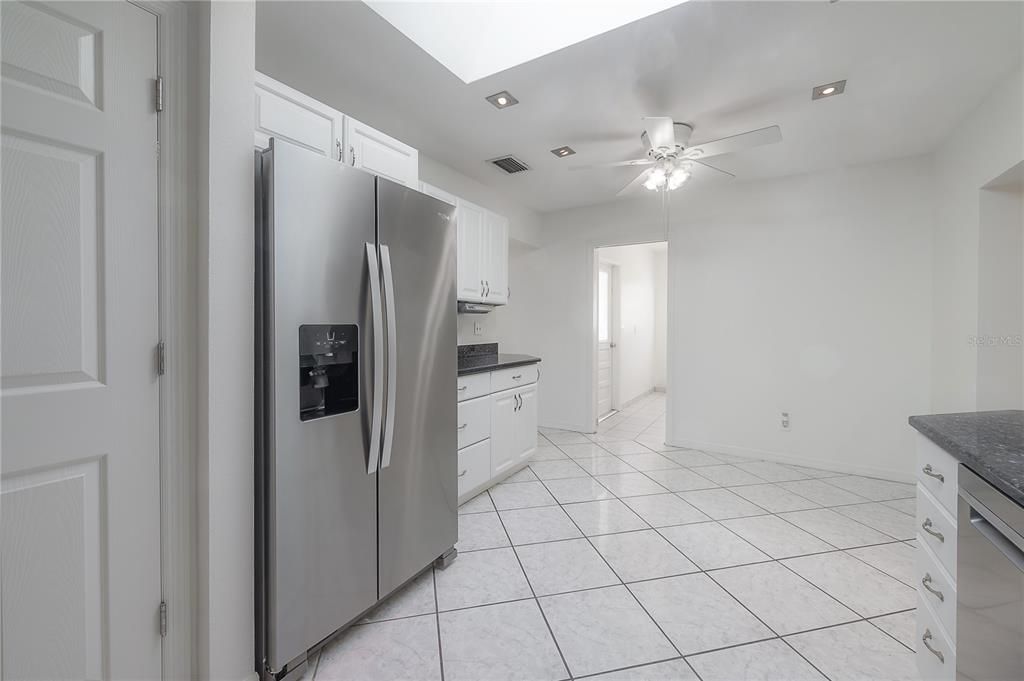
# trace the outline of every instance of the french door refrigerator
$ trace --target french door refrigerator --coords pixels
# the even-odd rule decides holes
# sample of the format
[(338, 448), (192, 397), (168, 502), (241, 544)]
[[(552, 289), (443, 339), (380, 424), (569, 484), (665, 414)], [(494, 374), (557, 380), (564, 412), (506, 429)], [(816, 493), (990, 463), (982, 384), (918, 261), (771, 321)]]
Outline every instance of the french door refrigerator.
[(256, 153), (257, 217), (256, 254), (256, 458), (257, 670), (263, 679), (294, 679), (305, 673), (307, 651), (353, 621), (436, 560), (452, 558), (457, 537), (456, 322), (456, 240), (452, 205), (282, 141), (272, 139), (270, 149)]

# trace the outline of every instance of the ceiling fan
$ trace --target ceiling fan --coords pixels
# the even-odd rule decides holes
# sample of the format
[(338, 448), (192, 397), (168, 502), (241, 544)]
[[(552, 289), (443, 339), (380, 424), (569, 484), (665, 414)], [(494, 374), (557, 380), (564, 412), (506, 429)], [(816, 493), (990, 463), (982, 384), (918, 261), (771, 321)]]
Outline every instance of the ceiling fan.
[(694, 128), (686, 123), (678, 123), (667, 117), (642, 117), (645, 128), (640, 137), (646, 152), (645, 158), (616, 162), (570, 167), (571, 171), (600, 167), (649, 166), (617, 194), (622, 195), (641, 187), (653, 191), (672, 191), (683, 185), (695, 173), (712, 173), (722, 176), (735, 177), (732, 174), (703, 162), (708, 158), (781, 141), (781, 132), (779, 126), (771, 126), (687, 147)]

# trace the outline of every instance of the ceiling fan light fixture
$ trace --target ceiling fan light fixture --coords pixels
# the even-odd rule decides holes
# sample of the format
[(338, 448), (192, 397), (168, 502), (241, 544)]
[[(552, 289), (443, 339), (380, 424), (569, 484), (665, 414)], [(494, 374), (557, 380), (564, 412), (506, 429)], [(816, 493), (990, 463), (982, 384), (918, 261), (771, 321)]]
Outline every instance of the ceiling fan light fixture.
[(681, 168), (676, 168), (668, 178), (667, 187), (670, 191), (678, 188), (691, 178), (691, 173)]

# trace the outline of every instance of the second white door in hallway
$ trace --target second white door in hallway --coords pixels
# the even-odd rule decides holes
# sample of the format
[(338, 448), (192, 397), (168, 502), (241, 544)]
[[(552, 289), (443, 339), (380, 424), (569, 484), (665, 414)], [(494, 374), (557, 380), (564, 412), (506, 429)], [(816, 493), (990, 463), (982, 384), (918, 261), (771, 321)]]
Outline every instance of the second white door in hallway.
[(614, 340), (617, 299), (614, 289), (615, 266), (608, 263), (600, 263), (598, 275), (598, 322), (597, 345), (597, 418), (603, 418), (614, 412), (614, 357), (616, 344)]

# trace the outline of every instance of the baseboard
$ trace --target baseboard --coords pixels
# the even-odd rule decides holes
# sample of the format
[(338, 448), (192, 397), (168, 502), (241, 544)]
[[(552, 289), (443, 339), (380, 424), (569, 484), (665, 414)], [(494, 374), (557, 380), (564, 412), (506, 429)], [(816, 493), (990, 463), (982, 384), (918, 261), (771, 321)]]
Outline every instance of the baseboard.
[(656, 392), (656, 388), (653, 387), (635, 396), (624, 403), (618, 408), (618, 412), (630, 406), (640, 400)]
[(558, 422), (550, 422), (546, 423), (539, 423), (538, 428), (545, 428), (583, 433), (588, 433), (592, 434), (596, 432), (593, 426), (589, 427), (582, 427), (578, 424), (570, 425)]
[(666, 441), (666, 445), (702, 450), (713, 454), (717, 452), (803, 466), (807, 467), (865, 476), (912, 484), (916, 483), (913, 472), (902, 472), (876, 467), (842, 463), (830, 461), (824, 462), (820, 460), (787, 453), (716, 443), (712, 443), (683, 439), (676, 439), (670, 442)]
[(652, 391), (658, 393), (665, 393), (666, 391), (666, 387), (664, 386), (655, 386)]

